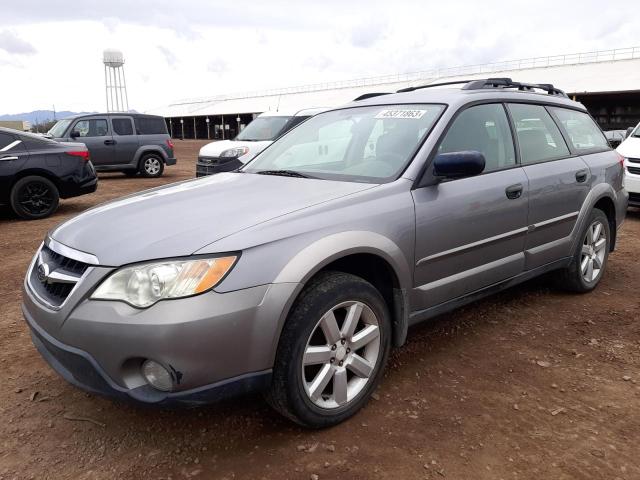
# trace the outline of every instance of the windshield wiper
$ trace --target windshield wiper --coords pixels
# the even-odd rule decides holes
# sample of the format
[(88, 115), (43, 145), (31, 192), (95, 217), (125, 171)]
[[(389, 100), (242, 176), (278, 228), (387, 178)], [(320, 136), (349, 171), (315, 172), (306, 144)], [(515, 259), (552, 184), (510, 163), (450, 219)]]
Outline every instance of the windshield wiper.
[(316, 178), (293, 170), (263, 170), (254, 173), (265, 175), (272, 175), (289, 177), (306, 178)]

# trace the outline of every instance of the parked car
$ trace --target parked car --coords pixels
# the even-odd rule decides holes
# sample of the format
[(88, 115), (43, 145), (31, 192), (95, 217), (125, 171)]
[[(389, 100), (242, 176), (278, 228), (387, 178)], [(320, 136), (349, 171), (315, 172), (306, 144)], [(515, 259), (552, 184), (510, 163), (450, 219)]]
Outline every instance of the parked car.
[[(374, 96), (317, 115), (285, 134), (240, 170), (162, 187), (99, 206), (50, 231), (36, 254), (25, 278), (23, 310), (38, 350), (65, 379), (87, 390), (149, 404), (201, 403), (249, 391), (265, 391), (270, 404), (287, 417), (308, 427), (326, 427), (347, 419), (365, 404), (381, 379), (390, 348), (404, 344), (409, 326), (539, 275), (553, 271), (562, 287), (579, 292), (593, 291), (603, 276), (627, 207), (622, 162), (584, 107), (550, 85), (530, 86), (503, 78), (461, 83), (462, 87), (437, 88), (415, 87), (393, 94)], [(67, 283), (59, 283), (53, 273), (67, 271)]]
[(60, 198), (65, 199), (93, 192), (97, 189), (97, 177), (87, 149), (82, 143), (66, 144), (53, 141), (37, 135), (0, 127), (0, 204), (9, 204), (16, 215), (26, 219), (40, 219), (51, 215), (57, 208)]
[(604, 133), (608, 141), (610, 146), (615, 149), (623, 142), (627, 135), (627, 132), (624, 130), (613, 130), (609, 131), (605, 131)]
[(196, 177), (204, 176), (238, 169), (249, 161), (280, 136), (310, 117), (324, 110), (319, 108), (291, 111), (264, 112), (257, 117), (232, 140), (217, 141), (205, 145), (200, 150), (196, 166)]
[(629, 205), (635, 207), (640, 207), (640, 124), (634, 128), (629, 129), (627, 137), (617, 148), (617, 152), (625, 158), (624, 165), (626, 169), (625, 182), (625, 187), (629, 194)]
[(173, 150), (174, 146), (168, 133), (166, 123), (162, 117), (150, 115), (122, 113), (109, 113), (107, 114), (84, 114), (71, 117), (58, 121), (48, 132), (49, 137), (66, 142), (82, 142), (89, 149), (95, 168), (98, 172), (119, 171), (131, 176), (139, 173), (145, 177), (160, 177), (163, 173), (165, 165), (176, 165), (176, 159)]

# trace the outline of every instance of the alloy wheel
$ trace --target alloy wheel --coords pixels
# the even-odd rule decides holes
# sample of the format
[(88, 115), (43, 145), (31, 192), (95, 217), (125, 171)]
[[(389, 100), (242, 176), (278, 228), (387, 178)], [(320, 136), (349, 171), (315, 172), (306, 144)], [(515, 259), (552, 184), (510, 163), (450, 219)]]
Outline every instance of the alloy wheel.
[(359, 301), (348, 301), (336, 305), (322, 316), (315, 326), (307, 342), (302, 361), (302, 378), (305, 391), (308, 397), (316, 406), (326, 409), (334, 409), (344, 406), (356, 398), (372, 378), (378, 359), (381, 346), (380, 327), (378, 319), (371, 308)]
[(154, 157), (149, 157), (145, 160), (144, 164), (144, 168), (146, 173), (151, 176), (156, 175), (159, 173), (161, 166), (160, 161), (158, 158)]
[(55, 200), (54, 195), (49, 186), (43, 182), (33, 181), (24, 185), (20, 190), (18, 194), (18, 202), (25, 211), (31, 215), (40, 215), (50, 210)]
[(582, 275), (585, 282), (590, 283), (594, 282), (600, 275), (603, 267), (606, 253), (607, 238), (606, 237), (606, 230), (602, 222), (598, 220), (591, 224), (587, 231), (582, 245), (580, 269)]

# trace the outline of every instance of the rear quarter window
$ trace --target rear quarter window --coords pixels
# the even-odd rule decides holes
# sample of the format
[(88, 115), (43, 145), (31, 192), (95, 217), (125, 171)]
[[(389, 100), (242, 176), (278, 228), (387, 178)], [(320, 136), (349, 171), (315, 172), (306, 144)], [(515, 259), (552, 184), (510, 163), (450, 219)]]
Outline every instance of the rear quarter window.
[(162, 117), (136, 117), (135, 122), (137, 133), (140, 135), (168, 134), (166, 124)]
[(556, 107), (549, 107), (558, 119), (563, 127), (569, 138), (571, 143), (576, 150), (581, 151), (609, 149), (609, 145), (604, 135), (600, 129), (589, 115), (583, 112)]

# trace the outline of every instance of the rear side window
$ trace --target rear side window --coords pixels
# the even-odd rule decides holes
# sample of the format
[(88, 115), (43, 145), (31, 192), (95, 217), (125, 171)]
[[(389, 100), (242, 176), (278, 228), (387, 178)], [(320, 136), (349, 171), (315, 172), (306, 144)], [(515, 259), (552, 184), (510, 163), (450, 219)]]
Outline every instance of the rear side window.
[(74, 126), (72, 132), (78, 132), (80, 137), (94, 137), (107, 136), (109, 131), (107, 121), (106, 119), (85, 119), (83, 120), (79, 120)]
[(609, 148), (608, 142), (600, 129), (588, 114), (578, 111), (555, 107), (549, 108), (558, 118), (569, 137), (572, 144), (575, 149), (581, 151), (597, 149), (598, 150)]
[(530, 164), (569, 156), (570, 152), (556, 124), (543, 106), (523, 104), (509, 104), (508, 107), (513, 118), (516, 130), (522, 164)]
[(497, 170), (515, 165), (515, 154), (511, 132), (505, 110), (501, 104), (489, 104), (470, 107), (461, 112), (449, 129), (438, 149), (438, 153), (447, 153), (463, 151), (477, 151), (483, 154), (485, 158), (485, 172)]
[(132, 135), (134, 134), (132, 122), (130, 118), (112, 118), (112, 124), (113, 132), (118, 135), (123, 136)]
[(161, 117), (136, 117), (135, 120), (137, 133), (141, 135), (167, 134), (167, 130), (165, 120)]
[(5, 155), (8, 153), (14, 153), (18, 151), (25, 151), (20, 138), (13, 135), (6, 133), (0, 132), (0, 155)]

